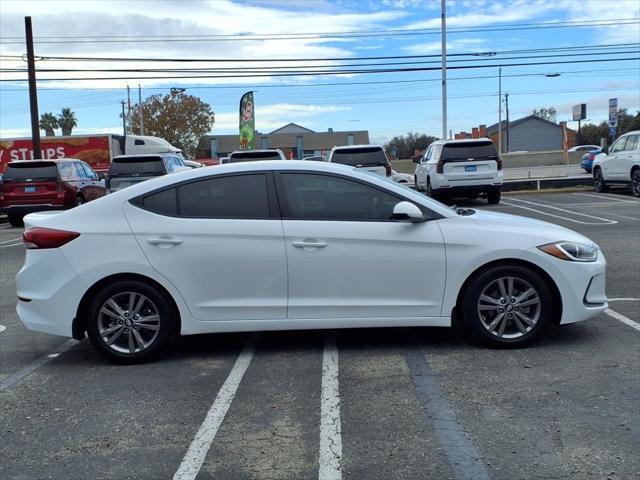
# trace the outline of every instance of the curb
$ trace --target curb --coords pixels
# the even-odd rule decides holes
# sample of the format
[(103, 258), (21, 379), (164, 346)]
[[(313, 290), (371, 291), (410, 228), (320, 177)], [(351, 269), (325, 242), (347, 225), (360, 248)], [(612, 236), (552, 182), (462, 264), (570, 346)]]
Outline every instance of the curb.
[(535, 179), (513, 180), (503, 181), (502, 192), (524, 190), (540, 190), (546, 188), (571, 187), (574, 186), (593, 186), (593, 179), (590, 177), (566, 177), (562, 178), (547, 178)]

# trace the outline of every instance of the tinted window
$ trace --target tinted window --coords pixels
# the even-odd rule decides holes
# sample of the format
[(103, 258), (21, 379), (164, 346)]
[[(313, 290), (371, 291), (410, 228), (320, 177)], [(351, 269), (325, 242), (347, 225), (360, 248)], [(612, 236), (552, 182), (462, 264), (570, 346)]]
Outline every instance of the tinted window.
[(159, 214), (177, 216), (176, 188), (172, 189), (164, 190), (144, 197), (142, 204), (145, 209)]
[(4, 176), (4, 181), (23, 181), (28, 179), (33, 180), (38, 180), (57, 179), (58, 175), (58, 171), (55, 162), (48, 162), (30, 161), (23, 163), (8, 163)]
[(353, 166), (383, 166), (387, 164), (387, 159), (382, 149), (378, 147), (365, 147), (361, 148), (353, 148), (341, 150), (337, 148), (333, 153), (331, 160), (332, 163), (336, 163)]
[(65, 179), (76, 178), (78, 177), (74, 164), (75, 163), (66, 162), (58, 164), (58, 168), (61, 177)]
[(180, 216), (214, 218), (269, 218), (269, 211), (266, 174), (251, 174), (212, 178), (181, 185), (178, 189), (179, 212)]
[(149, 157), (137, 156), (132, 156), (130, 157), (118, 157), (114, 158), (110, 166), (109, 171), (109, 176), (118, 175), (161, 175), (167, 172), (163, 162), (162, 158), (153, 156)]
[(632, 135), (628, 137), (624, 150), (627, 151), (637, 150), (639, 146), (638, 143), (640, 137), (637, 135)]
[(254, 151), (247, 151), (245, 152), (235, 152), (231, 154), (227, 163), (232, 163), (249, 161), (268, 160), (280, 160), (282, 159), (278, 151), (264, 151), (260, 152)]
[(289, 211), (286, 216), (295, 219), (322, 220), (381, 221), (390, 221), (394, 206), (400, 201), (397, 197), (382, 191), (357, 182), (332, 176), (293, 173), (282, 175)]
[(498, 159), (498, 153), (493, 143), (485, 141), (483, 142), (477, 142), (451, 143), (443, 146), (441, 158), (444, 162), (463, 162), (473, 160)]
[(139, 139), (135, 139), (135, 140), (134, 144), (137, 145), (145, 145), (145, 142), (144, 141)]

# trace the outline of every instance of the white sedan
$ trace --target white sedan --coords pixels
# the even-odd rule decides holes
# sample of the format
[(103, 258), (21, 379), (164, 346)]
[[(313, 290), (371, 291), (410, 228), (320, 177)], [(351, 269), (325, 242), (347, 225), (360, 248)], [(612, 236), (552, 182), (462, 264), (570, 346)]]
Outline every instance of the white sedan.
[(605, 260), (598, 246), (582, 235), (552, 224), (505, 214), (451, 208), (396, 183), (351, 167), (319, 162), (289, 161), (265, 161), (230, 164), (214, 169), (195, 169), (143, 182), (68, 211), (46, 215), (35, 213), (25, 217), (26, 262), (17, 276), (18, 315), (29, 329), (82, 339), (86, 333), (99, 351), (122, 362), (144, 361), (159, 354), (175, 336), (215, 332), (396, 326), (450, 326), (456, 317), (476, 339), (492, 345), (522, 345), (537, 337), (548, 323), (565, 324), (587, 319), (606, 309)]

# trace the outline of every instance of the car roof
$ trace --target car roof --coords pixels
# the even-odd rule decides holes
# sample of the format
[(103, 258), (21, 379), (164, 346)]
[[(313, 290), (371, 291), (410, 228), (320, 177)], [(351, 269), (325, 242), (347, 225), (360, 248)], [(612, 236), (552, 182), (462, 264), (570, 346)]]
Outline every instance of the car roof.
[(144, 158), (163, 157), (167, 155), (175, 156), (175, 153), (171, 152), (164, 152), (160, 153), (156, 153), (138, 154), (132, 154), (113, 156), (113, 160), (119, 159), (138, 158)]
[(437, 140), (431, 143), (431, 145), (438, 145), (454, 143), (471, 143), (481, 141), (493, 142), (490, 138), (484, 137), (479, 137), (481, 138), (461, 139), (443, 139)]
[(42, 159), (20, 160), (15, 160), (7, 163), (7, 165), (16, 164), (23, 164), (35, 162), (53, 162), (54, 164), (67, 162), (74, 161), (78, 161), (82, 162), (82, 160), (68, 157), (53, 159)]
[(236, 154), (257, 153), (274, 153), (272, 152), (282, 153), (282, 150), (278, 149), (254, 149), (250, 150), (234, 150), (230, 155)]
[(371, 148), (379, 148), (383, 150), (383, 148), (381, 145), (371, 144), (357, 144), (359, 145), (354, 145), (336, 146), (331, 149), (334, 150), (338, 150), (336, 149), (345, 150), (350, 149)]

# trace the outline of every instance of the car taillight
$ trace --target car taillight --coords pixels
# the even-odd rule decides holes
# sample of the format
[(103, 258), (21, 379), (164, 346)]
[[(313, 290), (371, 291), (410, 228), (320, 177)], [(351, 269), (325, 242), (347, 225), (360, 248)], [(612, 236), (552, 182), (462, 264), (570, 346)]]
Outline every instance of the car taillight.
[(392, 168), (390, 163), (386, 163), (385, 165), (386, 175), (387, 177), (391, 177), (392, 175)]
[(61, 230), (36, 227), (23, 232), (23, 239), (26, 249), (47, 249), (60, 247), (80, 236), (81, 233)]
[(437, 162), (436, 167), (436, 173), (441, 174), (443, 174), (444, 164), (443, 160), (441, 159)]
[(502, 170), (503, 168), (502, 160), (499, 156), (496, 161), (497, 163), (497, 170)]

